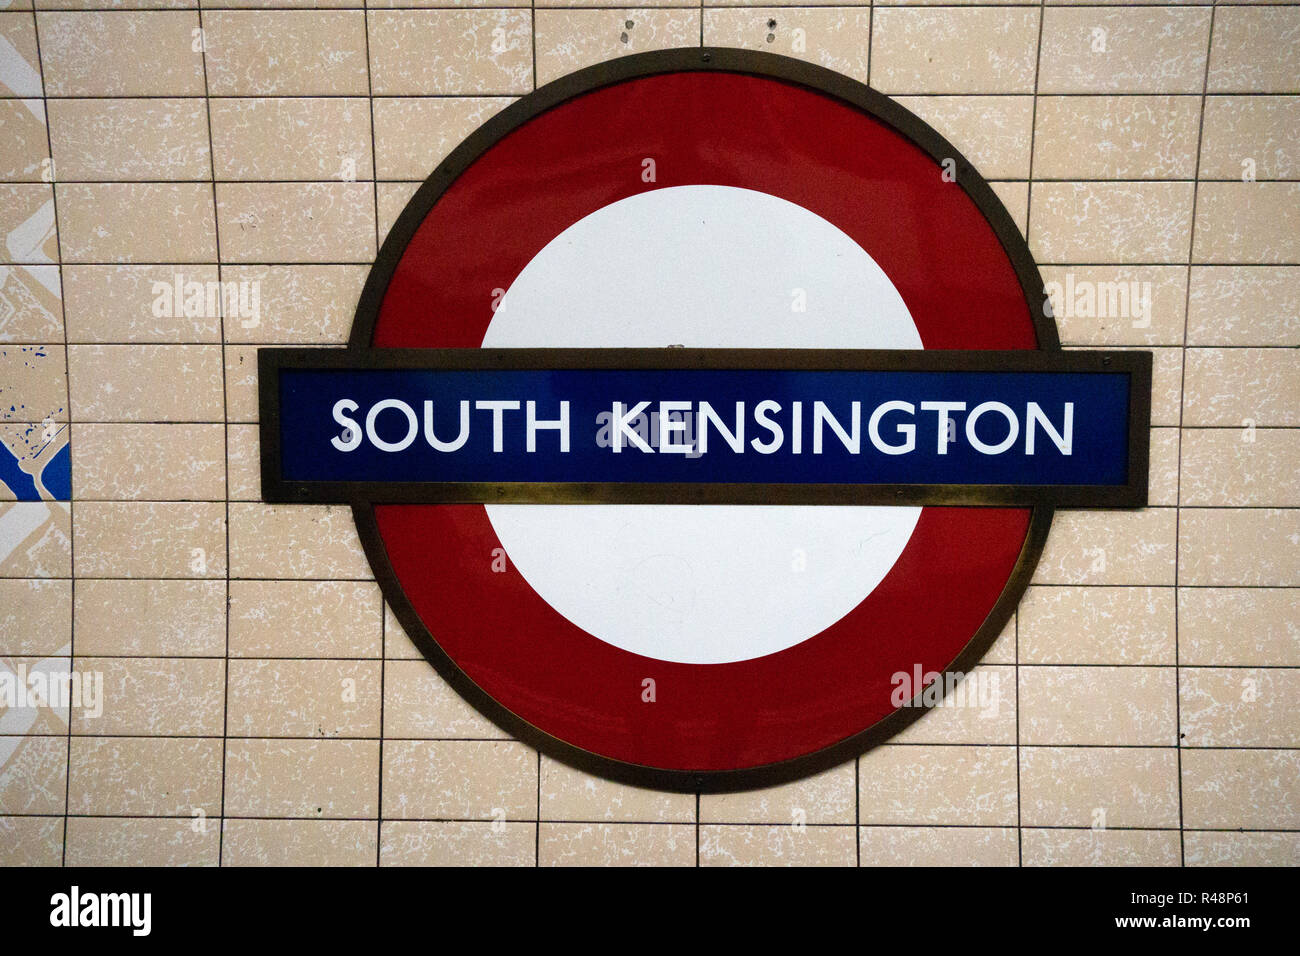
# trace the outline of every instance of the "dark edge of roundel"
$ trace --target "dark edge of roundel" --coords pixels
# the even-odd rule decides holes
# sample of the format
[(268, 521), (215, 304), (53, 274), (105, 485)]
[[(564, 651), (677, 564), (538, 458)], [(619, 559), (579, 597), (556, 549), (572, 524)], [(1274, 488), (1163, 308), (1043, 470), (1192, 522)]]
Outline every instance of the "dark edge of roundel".
[[(844, 102), (889, 125), (940, 164), (947, 158), (955, 163), (956, 179), (988, 221), (1016, 272), (1034, 323), (1039, 349), (1056, 351), (1061, 347), (1053, 318), (1044, 311), (1044, 283), (1024, 238), (996, 194), (968, 160), (924, 121), (884, 95), (844, 75), (793, 58), (762, 52), (707, 47), (648, 52), (603, 62), (557, 79), (516, 101), (483, 124), (439, 164), (406, 206), (387, 236), (362, 291), (348, 343), (349, 349), (368, 349), (390, 279), (421, 222), (457, 176), (505, 135), (547, 110), (581, 94), (631, 79), (682, 71), (713, 71), (749, 74), (803, 86)], [(605, 757), (564, 742), (517, 716), (476, 685), (443, 650), (407, 600), (389, 561), (371, 504), (353, 504), (354, 519), (367, 557), (386, 600), (409, 637), (452, 688), (505, 732), (551, 757), (594, 775), (643, 787), (691, 793), (731, 792), (781, 784), (837, 766), (890, 739), (929, 711), (916, 699), (868, 728), (819, 751), (788, 760), (741, 770), (692, 772), (649, 767)], [(969, 673), (994, 643), (1013, 614), (1041, 556), (1053, 516), (1052, 507), (1035, 506), (1022, 550), (1009, 580), (987, 618), (947, 670)]]

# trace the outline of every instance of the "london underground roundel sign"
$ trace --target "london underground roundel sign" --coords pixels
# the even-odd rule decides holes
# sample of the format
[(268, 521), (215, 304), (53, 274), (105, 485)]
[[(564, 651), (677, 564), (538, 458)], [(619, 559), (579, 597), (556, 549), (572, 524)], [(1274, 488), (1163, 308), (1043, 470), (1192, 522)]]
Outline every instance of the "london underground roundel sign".
[(642, 54), (583, 70), (523, 98), (487, 122), (434, 170), (393, 228), (364, 289), (347, 350), (261, 350), (263, 490), (268, 502), (350, 502), (374, 572), (404, 628), (450, 685), (513, 735), (584, 769), (646, 785), (685, 790), (735, 789), (792, 779), (851, 757), (915, 720), (926, 684), (971, 669), (1002, 630), (1031, 576), (1056, 507), (1133, 507), (1145, 504), (1150, 355), (1061, 351), (1036, 267), (1016, 227), (987, 184), (943, 138), (896, 104), (850, 79), (786, 58), (719, 48)]

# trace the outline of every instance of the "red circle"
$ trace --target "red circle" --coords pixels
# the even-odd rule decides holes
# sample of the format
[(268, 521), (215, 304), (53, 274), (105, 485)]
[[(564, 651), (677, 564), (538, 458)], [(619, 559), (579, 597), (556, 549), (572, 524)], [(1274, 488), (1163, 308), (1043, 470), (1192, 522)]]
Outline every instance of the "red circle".
[[(570, 225), (608, 204), (649, 189), (713, 183), (762, 191), (801, 205), (848, 233), (880, 265), (901, 293), (927, 349), (1032, 349), (1039, 345), (1022, 286), (996, 234), (973, 201), (927, 153), (880, 120), (822, 93), (768, 77), (692, 70), (628, 80), (577, 96), (527, 121), (482, 153), (437, 200), (400, 257), (382, 301), (371, 342), (376, 347), (479, 347), (491, 319), (494, 290), (504, 289), (547, 243)], [(696, 665), (653, 660), (607, 644), (563, 618), (513, 569), (494, 572), (490, 555), (502, 546), (481, 506), (384, 505), (373, 508), (379, 536), (407, 600), (444, 652), (486, 695), (543, 732), (601, 757), (662, 769), (698, 772), (742, 770), (804, 756), (856, 735), (895, 711), (893, 674), (945, 670), (959, 657), (1004, 591), (1025, 546), (1031, 512), (1022, 508), (924, 508), (909, 543), (881, 583), (850, 613), (823, 632), (781, 652), (737, 663)], [(654, 680), (654, 704), (642, 695), (646, 679)], [(646, 160), (653, 160), (654, 182), (645, 181)]]

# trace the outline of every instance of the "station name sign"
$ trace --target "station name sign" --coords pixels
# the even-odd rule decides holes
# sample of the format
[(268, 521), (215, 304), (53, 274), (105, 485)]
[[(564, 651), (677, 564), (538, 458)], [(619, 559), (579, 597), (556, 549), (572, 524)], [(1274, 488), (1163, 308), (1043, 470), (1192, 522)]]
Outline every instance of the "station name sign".
[(263, 493), (272, 502), (954, 504), (1138, 507), (1146, 505), (1151, 355), (1143, 352), (670, 349), (260, 350)]

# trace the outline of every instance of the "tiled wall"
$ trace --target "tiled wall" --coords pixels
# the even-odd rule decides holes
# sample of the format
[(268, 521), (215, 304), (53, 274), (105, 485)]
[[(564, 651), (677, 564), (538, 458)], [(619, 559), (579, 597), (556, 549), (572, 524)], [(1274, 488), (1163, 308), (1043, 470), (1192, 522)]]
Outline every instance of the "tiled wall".
[[(0, 664), (102, 675), (104, 714), (0, 707), (0, 863), (502, 862), (506, 863), (1300, 863), (1300, 216), (1300, 7), (1285, 5), (827, 5), (762, 7), (665, 2), (650, 9), (612, 9), (581, 1), (528, 4), (334, 0), (125, 0), (128, 10), (95, 0), (0, 0), (0, 438), (12, 503), (0, 503)], [(995, 714), (945, 707), (858, 762), (774, 791), (703, 797), (642, 792), (587, 777), (504, 738), (443, 685), (384, 610), (346, 509), (259, 504), (254, 353), (260, 343), (340, 344), (376, 246), (420, 180), (466, 133), (513, 98), (578, 67), (623, 53), (706, 42), (800, 55), (871, 83), (936, 125), (994, 182), (1051, 281), (1150, 283), (1149, 314), (1097, 316), (1057, 303), (1066, 344), (1149, 347), (1156, 353), (1151, 505), (1145, 512), (1062, 513), (1020, 612), (985, 663), (1013, 690)], [(257, 319), (155, 300), (179, 280), (258, 282)]]

